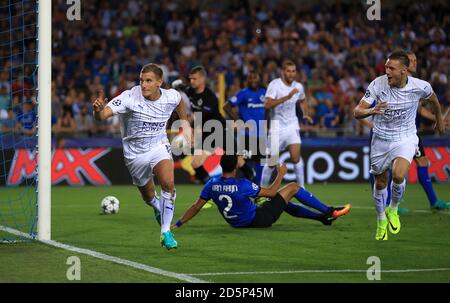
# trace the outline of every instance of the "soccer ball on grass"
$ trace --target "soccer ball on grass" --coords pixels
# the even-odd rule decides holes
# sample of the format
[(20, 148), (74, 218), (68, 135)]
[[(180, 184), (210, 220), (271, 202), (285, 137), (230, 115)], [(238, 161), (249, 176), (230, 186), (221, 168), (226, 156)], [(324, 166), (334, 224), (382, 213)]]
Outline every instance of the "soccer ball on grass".
[(116, 197), (112, 196), (106, 196), (106, 197), (102, 199), (101, 204), (102, 213), (105, 214), (114, 214), (118, 213), (119, 209), (119, 201)]

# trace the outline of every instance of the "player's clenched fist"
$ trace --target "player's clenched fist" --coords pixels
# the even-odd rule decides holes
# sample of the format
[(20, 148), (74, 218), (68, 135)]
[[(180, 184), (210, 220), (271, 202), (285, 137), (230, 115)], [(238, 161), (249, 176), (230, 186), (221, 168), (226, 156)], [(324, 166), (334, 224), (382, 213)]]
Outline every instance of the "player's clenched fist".
[(102, 111), (107, 103), (107, 98), (104, 97), (104, 91), (102, 90), (99, 92), (99, 96), (93, 102), (93, 108), (95, 112), (98, 112)]

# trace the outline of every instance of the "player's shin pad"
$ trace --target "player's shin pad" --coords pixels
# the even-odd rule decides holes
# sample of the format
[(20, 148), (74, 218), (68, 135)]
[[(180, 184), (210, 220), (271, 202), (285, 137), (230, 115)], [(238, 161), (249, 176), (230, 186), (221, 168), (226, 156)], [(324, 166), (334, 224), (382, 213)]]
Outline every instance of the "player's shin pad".
[(174, 212), (176, 194), (175, 190), (173, 193), (167, 192), (162, 190), (161, 193), (162, 210), (161, 211), (161, 233), (163, 233), (171, 229), (170, 228)]

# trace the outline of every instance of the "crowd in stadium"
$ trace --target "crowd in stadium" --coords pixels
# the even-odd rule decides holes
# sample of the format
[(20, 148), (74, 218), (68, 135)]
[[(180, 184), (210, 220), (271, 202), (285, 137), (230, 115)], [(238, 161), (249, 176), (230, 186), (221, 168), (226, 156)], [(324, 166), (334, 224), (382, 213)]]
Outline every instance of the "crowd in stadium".
[[(399, 47), (414, 51), (418, 59), (418, 77), (430, 82), (444, 109), (450, 105), (450, 88), (448, 75), (450, 70), (450, 19), (448, 13), (449, 4), (445, 1), (410, 2), (394, 1), (388, 5), (383, 2), (381, 21), (369, 21), (366, 17), (367, 6), (361, 1), (345, 1), (328, 4), (324, 1), (293, 3), (289, 1), (250, 1), (219, 1), (179, 0), (157, 1), (130, 0), (126, 1), (82, 1), (81, 21), (66, 21), (66, 1), (59, 1), (53, 16), (52, 113), (53, 133), (65, 136), (119, 136), (119, 122), (117, 118), (106, 122), (93, 121), (91, 104), (99, 89), (104, 89), (109, 100), (138, 83), (139, 71), (145, 63), (156, 62), (164, 69), (164, 81), (169, 84), (175, 79), (186, 78), (190, 69), (198, 64), (206, 67), (211, 88), (218, 93), (217, 80), (218, 73), (225, 73), (226, 99), (245, 86), (245, 79), (249, 70), (257, 70), (265, 86), (278, 75), (283, 59), (291, 59), (297, 64), (298, 79), (305, 87), (315, 125), (301, 125), (306, 135), (329, 134), (361, 135), (368, 133), (352, 118), (352, 111), (363, 95), (370, 80), (383, 73), (387, 53)], [(0, 101), (3, 133), (15, 129), (27, 134), (32, 132), (36, 115), (32, 96), (25, 102), (9, 92), (8, 73), (0, 73)], [(432, 122), (425, 119), (421, 126), (424, 132), (432, 134)], [(434, 11), (433, 15), (423, 15), (421, 11)], [(441, 6), (438, 11), (433, 6)]]

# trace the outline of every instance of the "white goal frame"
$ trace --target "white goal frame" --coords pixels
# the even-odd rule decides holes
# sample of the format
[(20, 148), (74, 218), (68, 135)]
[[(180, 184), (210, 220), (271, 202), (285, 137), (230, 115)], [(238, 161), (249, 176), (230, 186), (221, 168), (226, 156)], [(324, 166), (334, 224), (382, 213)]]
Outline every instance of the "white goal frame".
[(38, 87), (37, 92), (38, 114), (38, 143), (36, 151), (38, 158), (38, 164), (37, 175), (38, 179), (37, 192), (37, 218), (38, 222), (37, 231), (37, 240), (51, 240), (51, 161), (52, 157), (51, 142), (51, 46), (52, 24), (52, 0), (38, 0), (38, 60), (37, 66), (38, 68)]

